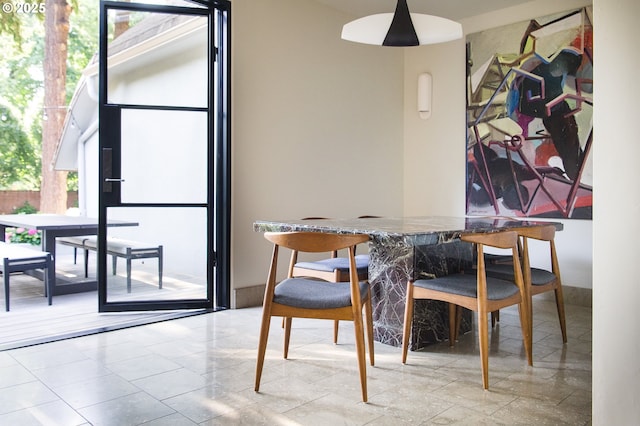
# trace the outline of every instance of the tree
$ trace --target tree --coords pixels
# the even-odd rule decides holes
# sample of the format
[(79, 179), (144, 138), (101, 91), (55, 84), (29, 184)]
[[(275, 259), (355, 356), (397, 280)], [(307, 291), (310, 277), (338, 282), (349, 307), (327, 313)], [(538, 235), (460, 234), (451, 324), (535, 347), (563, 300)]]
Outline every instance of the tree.
[(66, 0), (45, 0), (45, 41), (44, 70), (44, 109), (47, 119), (43, 122), (42, 133), (42, 174), (40, 211), (46, 213), (65, 213), (67, 206), (67, 172), (54, 170), (53, 165), (57, 146), (62, 131), (66, 113), (66, 96), (67, 56), (69, 32), (69, 18), (72, 8)]
[[(3, 0), (3, 11), (0, 15), (0, 42), (3, 47), (0, 51), (0, 75), (10, 78), (0, 79), (0, 105), (11, 105), (12, 123), (22, 129), (28, 140), (29, 144), (18, 147), (16, 138), (1, 141), (5, 153), (24, 153), (31, 148), (29, 155), (23, 155), (20, 161), (10, 162), (5, 158), (0, 167), (0, 171), (6, 178), (19, 180), (10, 183), (5, 179), (0, 181), (0, 188), (15, 187), (38, 190), (41, 186), (42, 174), (52, 172), (52, 162), (64, 118), (64, 113), (83, 70), (97, 50), (98, 38), (98, 3), (94, 0), (70, 0), (76, 13), (72, 13), (66, 2), (56, 2), (63, 5), (63, 20), (56, 18), (54, 10), (43, 0), (28, 2), (17, 2), (13, 0)], [(45, 61), (45, 9), (53, 11), (49, 17), (59, 29), (68, 34), (67, 48), (63, 42), (54, 43)], [(66, 74), (43, 72), (52, 54), (66, 65)], [(67, 197), (63, 175), (55, 189), (43, 189), (43, 194)], [(59, 90), (58, 96), (52, 102), (49, 97), (43, 102), (45, 83), (49, 92), (52, 86), (49, 81), (45, 82), (45, 75), (52, 78), (57, 84), (53, 91)], [(5, 174), (2, 169), (19, 163), (24, 169)], [(75, 181), (76, 173), (70, 173), (66, 180), (67, 187), (72, 187)], [(41, 147), (51, 149), (44, 155), (41, 167)], [(59, 202), (60, 207), (50, 211), (59, 211), (66, 207), (66, 202)], [(55, 132), (59, 136), (50, 136)], [(43, 131), (46, 135), (43, 141)]]
[[(0, 13), (0, 42), (3, 47), (0, 51), (0, 73), (4, 78), (0, 79), (0, 105), (2, 117), (0, 143), (3, 155), (0, 164), (1, 175), (0, 188), (7, 189), (13, 188), (31, 190), (40, 189), (40, 134), (41, 100), (34, 104), (33, 100), (40, 98), (42, 69), (43, 28), (36, 14), (18, 13)], [(17, 6), (3, 2), (5, 12)]]
[(0, 13), (0, 33), (9, 34), (18, 45), (21, 44), (22, 39), (21, 36), (21, 22), (18, 14), (13, 12), (15, 9), (13, 1), (6, 0), (2, 2), (3, 7)]
[(35, 166), (40, 165), (29, 139), (18, 121), (7, 106), (0, 105), (0, 186), (6, 187), (20, 180), (31, 180), (35, 175)]

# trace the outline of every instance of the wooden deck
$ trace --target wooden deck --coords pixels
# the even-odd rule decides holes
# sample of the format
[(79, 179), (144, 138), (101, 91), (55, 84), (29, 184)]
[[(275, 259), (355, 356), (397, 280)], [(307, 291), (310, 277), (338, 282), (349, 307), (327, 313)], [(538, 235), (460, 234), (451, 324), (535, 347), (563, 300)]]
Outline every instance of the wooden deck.
[[(47, 305), (47, 299), (44, 295), (44, 286), (41, 280), (25, 274), (14, 274), (11, 276), (10, 309), (9, 313), (4, 310), (4, 290), (0, 292), (0, 351), (102, 332), (172, 319), (207, 312), (202, 310), (194, 311), (158, 311), (144, 312), (98, 313), (98, 295), (96, 291), (54, 296), (52, 306)], [(59, 250), (57, 262), (58, 274), (82, 277), (84, 273), (80, 254), (78, 258), (78, 265), (73, 265), (71, 249), (67, 251)], [(165, 281), (169, 286), (172, 280), (168, 276)], [(124, 288), (126, 279), (123, 275), (122, 279)], [(90, 269), (90, 275), (96, 272)], [(124, 263), (120, 269), (124, 270)]]

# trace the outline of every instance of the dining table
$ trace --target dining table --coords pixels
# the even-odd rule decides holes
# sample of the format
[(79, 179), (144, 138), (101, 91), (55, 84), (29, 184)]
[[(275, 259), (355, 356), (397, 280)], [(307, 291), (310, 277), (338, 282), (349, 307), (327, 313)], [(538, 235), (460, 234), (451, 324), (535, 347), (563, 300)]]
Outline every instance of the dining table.
[[(283, 232), (296, 231), (367, 234), (371, 238), (368, 244), (369, 260), (369, 276), (373, 309), (374, 329), (374, 339), (379, 342), (400, 347), (402, 340), (407, 281), (440, 276), (470, 269), (473, 263), (473, 245), (460, 240), (461, 234), (495, 232), (516, 228), (554, 224), (557, 230), (562, 230), (563, 223), (505, 217), (478, 217), (426, 216), (422, 217), (377, 217), (322, 219), (256, 220), (253, 225), (255, 232)], [(448, 305), (444, 302), (428, 300), (416, 300), (410, 348), (414, 350), (448, 339)], [(470, 331), (472, 327), (472, 312), (464, 309), (460, 332)]]
[[(98, 235), (98, 218), (79, 216), (55, 214), (7, 214), (0, 216), (0, 240), (4, 242), (7, 228), (17, 228), (34, 229), (41, 232), (42, 238), (41, 246), (43, 251), (49, 252), (53, 258), (53, 268), (55, 272), (56, 256), (56, 238), (61, 237), (85, 235)], [(74, 280), (62, 279), (54, 274), (53, 295), (58, 295), (97, 290), (97, 283), (96, 279), (86, 280)], [(139, 222), (109, 219), (106, 225), (110, 227), (131, 226), (138, 226)]]

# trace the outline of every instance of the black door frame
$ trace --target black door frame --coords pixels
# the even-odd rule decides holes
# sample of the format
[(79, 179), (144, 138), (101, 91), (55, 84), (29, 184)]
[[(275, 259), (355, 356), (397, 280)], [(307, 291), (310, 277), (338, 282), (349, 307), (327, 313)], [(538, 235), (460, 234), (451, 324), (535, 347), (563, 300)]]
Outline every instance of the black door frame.
[[(135, 207), (173, 207), (165, 204), (121, 204), (120, 199), (120, 182), (105, 182), (106, 178), (120, 177), (120, 165), (116, 160), (110, 170), (105, 170), (105, 152), (119, 159), (120, 126), (101, 125), (99, 129), (99, 162), (101, 166), (99, 172), (99, 207), (98, 252), (106, 254), (98, 256), (98, 291), (100, 312), (195, 309), (216, 310), (230, 308), (230, 258), (231, 214), (230, 83), (230, 11), (231, 3), (227, 0), (186, 0), (204, 7), (182, 7), (100, 0), (99, 103), (99, 123), (119, 122), (121, 110), (133, 107), (138, 108), (155, 109), (149, 106), (119, 105), (108, 104), (107, 91), (108, 72), (107, 61), (108, 24), (107, 11), (117, 9), (150, 12), (209, 16), (209, 64), (208, 107), (208, 141), (209, 145), (207, 211), (207, 299), (192, 300), (117, 302), (107, 302), (107, 267), (106, 240), (107, 208), (116, 206)], [(111, 185), (112, 193), (103, 192), (103, 184)], [(214, 71), (219, 74), (217, 80), (213, 78)], [(186, 207), (182, 204), (174, 206)]]

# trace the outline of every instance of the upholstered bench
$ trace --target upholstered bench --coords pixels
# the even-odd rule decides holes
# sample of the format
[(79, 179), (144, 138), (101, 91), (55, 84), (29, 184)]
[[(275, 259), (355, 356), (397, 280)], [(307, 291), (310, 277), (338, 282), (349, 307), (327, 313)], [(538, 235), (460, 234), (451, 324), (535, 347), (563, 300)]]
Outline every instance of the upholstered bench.
[(37, 269), (42, 269), (44, 273), (45, 294), (48, 298), (48, 304), (52, 305), (53, 286), (55, 281), (52, 259), (50, 253), (0, 241), (0, 258), (2, 261), (0, 268), (4, 279), (5, 301), (6, 312), (10, 310), (10, 274), (16, 272), (24, 272)]
[[(112, 272), (115, 276), (117, 267), (117, 258), (120, 257), (126, 259), (127, 276), (127, 291), (131, 293), (131, 263), (133, 259), (158, 258), (158, 287), (162, 290), (163, 258), (163, 245), (157, 246), (134, 241), (116, 238), (107, 238), (107, 254), (112, 256)], [(62, 237), (56, 239), (57, 243), (69, 246), (74, 247), (74, 250), (81, 249), (84, 251), (84, 258), (85, 278), (88, 274), (88, 251), (97, 251), (97, 236), (93, 235), (86, 235), (84, 236)], [(75, 261), (75, 250), (74, 252), (74, 263)]]

